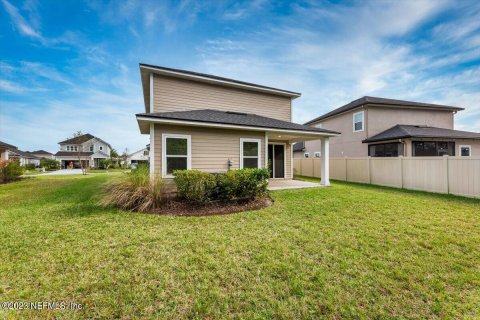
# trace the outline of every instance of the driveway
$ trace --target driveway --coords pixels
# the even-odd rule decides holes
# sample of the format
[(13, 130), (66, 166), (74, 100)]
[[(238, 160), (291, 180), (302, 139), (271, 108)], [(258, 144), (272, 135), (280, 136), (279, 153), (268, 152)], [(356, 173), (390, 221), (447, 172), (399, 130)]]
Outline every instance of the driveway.
[(40, 174), (43, 176), (48, 175), (81, 175), (82, 173), (82, 169), (62, 169), (57, 171), (49, 172), (44, 174)]

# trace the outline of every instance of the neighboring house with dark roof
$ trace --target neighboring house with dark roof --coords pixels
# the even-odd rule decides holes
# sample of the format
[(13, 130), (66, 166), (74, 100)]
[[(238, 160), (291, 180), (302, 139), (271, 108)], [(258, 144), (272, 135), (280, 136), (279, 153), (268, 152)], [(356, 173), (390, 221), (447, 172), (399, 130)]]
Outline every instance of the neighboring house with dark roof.
[[(304, 125), (342, 132), (340, 136), (332, 138), (330, 142), (330, 157), (352, 157), (375, 156), (379, 157), (412, 156), (440, 156), (444, 155), (463, 156), (480, 155), (480, 133), (454, 130), (454, 115), (464, 109), (460, 107), (373, 97), (363, 97), (305, 123)], [(296, 145), (294, 154), (295, 158), (320, 156), (321, 146), (319, 142), (308, 142)]]
[(62, 168), (68, 168), (71, 162), (75, 168), (80, 168), (80, 164), (79, 160), (83, 162), (84, 167), (99, 167), (100, 160), (110, 158), (110, 153), (112, 148), (109, 143), (88, 133), (59, 142), (60, 150), (55, 155), (55, 159), (59, 161)]
[(55, 155), (51, 153), (44, 150), (35, 150), (37, 151), (28, 152), (31, 154), (41, 159), (41, 158), (50, 159), (55, 159)]
[[(208, 172), (224, 172), (230, 169), (269, 167), (271, 179), (293, 179), (292, 145), (299, 141), (322, 140), (324, 148), (328, 154), (328, 139), (337, 136), (338, 132), (292, 123), (292, 101), (301, 96), (299, 93), (231, 79), (183, 70), (140, 64), (140, 70), (145, 108), (145, 112), (136, 115), (141, 133), (150, 135), (150, 169), (152, 176), (158, 175), (164, 178), (172, 178), (173, 169), (196, 169)], [(322, 184), (329, 185), (328, 175), (324, 175)], [(328, 157), (322, 164), (328, 173)]]
[(0, 141), (0, 160), (18, 160), (21, 166), (28, 164), (34, 164), (38, 167), (40, 164), (40, 158), (35, 155), (31, 153), (20, 150), (16, 146)]

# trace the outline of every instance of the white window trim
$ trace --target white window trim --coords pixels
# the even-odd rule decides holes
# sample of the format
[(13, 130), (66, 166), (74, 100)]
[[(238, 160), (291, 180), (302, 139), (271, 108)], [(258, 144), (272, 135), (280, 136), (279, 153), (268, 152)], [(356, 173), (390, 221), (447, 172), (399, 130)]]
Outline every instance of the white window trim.
[(314, 126), (314, 127), (318, 128), (322, 128), (322, 123), (319, 123)]
[[(472, 149), (471, 145), (459, 145), (459, 156), (462, 157), (461, 150), (463, 148), (469, 148), (469, 156), (467, 157), (471, 157), (472, 155)], [(466, 157), (468, 156), (463, 156)]]
[(310, 156), (309, 152), (305, 152), (304, 154), (304, 158), (309, 158)]
[[(173, 134), (164, 134), (166, 133), (162, 134), (162, 177), (165, 178), (173, 178), (173, 175), (169, 174), (167, 174), (167, 169), (166, 160), (167, 156), (166, 151), (166, 139), (169, 138), (174, 138), (187, 139), (187, 170), (191, 170), (191, 162), (192, 158), (191, 151), (191, 135)], [(181, 156), (176, 156), (179, 157), (183, 157)]]
[[(314, 158), (319, 158), (321, 157), (321, 152), (319, 151), (315, 152), (314, 153)], [(318, 157), (317, 156), (318, 153)]]
[[(364, 131), (365, 122), (364, 111), (359, 111), (361, 112), (357, 112), (353, 114), (353, 120), (352, 118), (353, 124), (353, 132), (360, 132)], [(360, 114), (362, 115), (362, 129), (360, 130), (355, 130), (355, 119), (356, 115), (357, 115)]]
[[(257, 155), (258, 159), (257, 166), (259, 168), (263, 167), (261, 165), (261, 139), (260, 139), (240, 138), (240, 169), (243, 169), (243, 158), (244, 160), (243, 151), (243, 143), (246, 142), (256, 142), (258, 145), (258, 150)], [(247, 156), (244, 158), (256, 158), (253, 156)]]

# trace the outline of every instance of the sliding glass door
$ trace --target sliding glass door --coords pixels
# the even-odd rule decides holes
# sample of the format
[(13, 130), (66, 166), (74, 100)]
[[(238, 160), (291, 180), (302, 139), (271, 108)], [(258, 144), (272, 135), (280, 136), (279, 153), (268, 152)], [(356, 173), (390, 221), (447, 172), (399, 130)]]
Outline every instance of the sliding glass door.
[(285, 144), (268, 144), (268, 163), (270, 171), (270, 178), (285, 178)]

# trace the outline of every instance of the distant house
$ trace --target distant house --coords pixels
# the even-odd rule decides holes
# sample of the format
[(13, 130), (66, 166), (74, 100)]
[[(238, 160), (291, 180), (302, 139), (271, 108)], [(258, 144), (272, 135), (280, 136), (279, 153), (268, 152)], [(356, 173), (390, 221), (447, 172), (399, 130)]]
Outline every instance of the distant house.
[(111, 149), (112, 149), (111, 145), (103, 140), (90, 134), (83, 134), (83, 135), (59, 142), (60, 150), (55, 155), (56, 160), (60, 161), (61, 168), (68, 168), (71, 162), (75, 168), (80, 168), (80, 164), (79, 160), (82, 161), (84, 167), (99, 167), (100, 160), (110, 158)]
[(16, 146), (0, 141), (0, 160), (18, 160), (21, 165), (31, 164), (35, 164), (35, 166), (40, 166), (40, 158), (31, 153), (19, 150)]
[(128, 155), (126, 164), (130, 166), (132, 164), (148, 164), (149, 162), (149, 151), (147, 148), (143, 148), (143, 149), (137, 151), (133, 153)]
[(50, 159), (55, 159), (55, 155), (51, 153), (44, 150), (35, 150), (37, 151), (28, 152), (28, 153), (33, 155), (41, 159), (41, 158)]
[[(363, 97), (305, 123), (308, 126), (341, 132), (341, 135), (330, 138), (330, 157), (359, 157), (370, 156), (374, 157), (421, 156), (467, 156), (480, 155), (480, 133), (454, 130), (454, 115), (464, 109), (459, 107), (373, 97)], [(308, 141), (294, 145), (294, 158), (304, 157), (308, 158), (321, 157), (321, 146), (320, 141)]]

